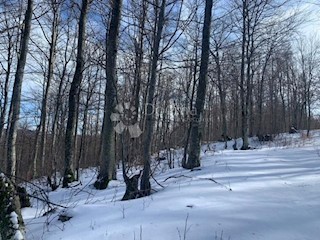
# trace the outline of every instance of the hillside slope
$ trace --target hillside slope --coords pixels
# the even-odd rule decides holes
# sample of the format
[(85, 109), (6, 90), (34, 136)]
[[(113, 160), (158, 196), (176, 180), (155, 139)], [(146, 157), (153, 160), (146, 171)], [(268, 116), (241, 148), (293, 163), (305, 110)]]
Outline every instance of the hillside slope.
[[(100, 192), (91, 187), (97, 172), (93, 169), (83, 170), (81, 178), (82, 184), (69, 189), (59, 189), (55, 192), (49, 192), (50, 201), (68, 207), (67, 212), (73, 218), (63, 223), (58, 220), (58, 214), (62, 211), (61, 207), (53, 214), (41, 217), (44, 210), (41, 202), (34, 200), (32, 208), (22, 209), (27, 228), (28, 239), (62, 240), (93, 240), (97, 239), (120, 240), (140, 239), (147, 240), (213, 240), (217, 239), (246, 240), (318, 240), (320, 235), (320, 131), (313, 131), (311, 139), (301, 140), (300, 134), (283, 136), (271, 144), (261, 145), (252, 139), (251, 145), (257, 149), (245, 151), (222, 150), (222, 143), (211, 144), (210, 149), (202, 154), (202, 168), (193, 172), (181, 168), (167, 169), (163, 162), (154, 176), (163, 187), (153, 181), (153, 186), (157, 191), (149, 197), (123, 202), (119, 201), (124, 193), (124, 185), (120, 172), (117, 181), (113, 181), (108, 189)], [(178, 150), (176, 159), (180, 158)]]

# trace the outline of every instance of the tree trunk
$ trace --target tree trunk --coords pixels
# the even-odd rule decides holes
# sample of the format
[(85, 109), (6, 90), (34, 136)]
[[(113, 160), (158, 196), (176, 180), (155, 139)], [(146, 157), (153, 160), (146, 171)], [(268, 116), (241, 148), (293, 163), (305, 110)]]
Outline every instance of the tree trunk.
[(166, 3), (166, 0), (162, 0), (161, 6), (160, 7), (160, 11), (157, 20), (157, 24), (156, 34), (154, 38), (153, 46), (153, 50), (150, 74), (148, 93), (146, 104), (147, 104), (145, 126), (145, 133), (143, 153), (144, 168), (143, 171), (140, 184), (140, 190), (142, 195), (146, 196), (150, 195), (151, 191), (150, 176), (151, 172), (150, 163), (151, 147), (153, 130), (154, 126), (153, 119), (154, 119), (153, 114), (154, 109), (153, 108), (154, 97), (156, 84), (157, 66), (158, 61), (159, 57), (159, 49), (164, 23)]
[(46, 84), (44, 93), (42, 101), (41, 110), (40, 123), (36, 135), (36, 139), (34, 159), (33, 177), (37, 177), (37, 163), (40, 159), (42, 174), (45, 174), (44, 163), (45, 154), (46, 136), (46, 129), (47, 111), (48, 97), (52, 79), (53, 77), (53, 70), (55, 61), (56, 53), (57, 34), (58, 28), (57, 30), (58, 22), (58, 14), (57, 10), (55, 6), (53, 6), (53, 17), (51, 38), (50, 45), (48, 65), (48, 70), (46, 80)]
[(242, 4), (243, 4), (242, 9), (242, 37), (241, 58), (241, 65), (240, 84), (240, 88), (241, 110), (241, 133), (243, 141), (242, 150), (245, 150), (249, 148), (248, 135), (248, 107), (246, 103), (246, 92), (248, 85), (246, 88), (245, 84), (245, 80), (246, 76), (245, 71), (247, 56), (246, 51), (248, 47), (247, 44), (248, 46), (246, 35), (248, 30), (247, 27), (247, 13), (247, 0), (244, 0)]
[[(21, 95), (21, 90), (28, 49), (28, 44), (30, 35), (33, 10), (33, 0), (28, 0), (27, 10), (26, 10), (20, 50), (13, 89), (11, 101), (9, 121), (9, 129), (7, 143), (7, 173), (11, 181), (5, 177), (3, 173), (0, 173), (0, 181), (1, 187), (0, 193), (7, 196), (1, 196), (0, 198), (6, 202), (0, 202), (1, 208), (1, 214), (5, 214), (5, 216), (1, 216), (1, 221), (8, 220), (8, 224), (1, 224), (1, 239), (15, 239), (18, 234), (21, 240), (25, 239), (24, 234), (24, 224), (21, 217), (19, 197), (17, 196), (13, 182), (15, 181), (16, 171), (16, 147), (17, 129), (17, 125), (20, 113)], [(13, 221), (13, 218), (18, 223), (18, 227)]]
[[(127, 166), (130, 165), (129, 156), (133, 159), (138, 148), (140, 150), (141, 143), (139, 138), (131, 138), (131, 141), (129, 141), (130, 136), (124, 132), (121, 137), (122, 153), (122, 166), (123, 176), (126, 186), (126, 191), (124, 196), (122, 200), (126, 200), (133, 199), (139, 197), (139, 188), (138, 186), (140, 174), (129, 178), (126, 172)], [(141, 76), (141, 74), (143, 59), (144, 33), (147, 9), (148, 5), (147, 1), (143, 0), (142, 3), (141, 16), (138, 21), (139, 21), (139, 33), (138, 38), (135, 42), (135, 59), (134, 80), (134, 84), (133, 95), (132, 95), (134, 107), (136, 113), (132, 122), (136, 124), (138, 121), (138, 113), (140, 102)]]
[(0, 227), (0, 239), (7, 240), (16, 240), (14, 239), (24, 240), (25, 236), (24, 223), (21, 214), (21, 208), (19, 198), (16, 189), (15, 185), (4, 174), (0, 172), (0, 220), (1, 218)]
[[(141, 17), (139, 20), (139, 34), (138, 41), (135, 42), (135, 60), (134, 81), (134, 92), (133, 90), (134, 105), (137, 112), (138, 112), (139, 106), (140, 91), (141, 85), (141, 69), (143, 61), (143, 55), (144, 35), (145, 23), (146, 19), (147, 1), (143, 0), (142, 3)], [(135, 117), (134, 121), (135, 123), (138, 119), (138, 114), (137, 114), (133, 117)]]
[(265, 63), (264, 63), (261, 75), (261, 79), (259, 84), (258, 85), (258, 90), (259, 88), (258, 95), (259, 93), (258, 102), (258, 124), (257, 135), (261, 135), (262, 133), (262, 124), (263, 106), (264, 88), (265, 82), (266, 72), (270, 57), (271, 57), (273, 50), (273, 46), (271, 46), (269, 50), (265, 59)]
[(11, 177), (14, 182), (14, 178), (16, 175), (16, 161), (17, 163), (16, 154), (16, 149), (17, 127), (20, 113), (21, 95), (21, 90), (24, 73), (24, 69), (25, 67), (28, 49), (28, 44), (30, 35), (32, 15), (33, 13), (33, 0), (28, 0), (28, 4), (25, 16), (24, 25), (22, 36), (19, 58), (18, 59), (17, 69), (15, 75), (15, 79), (14, 83), (10, 109), (9, 124), (8, 128), (9, 128), (7, 143), (7, 175)]
[(111, 118), (112, 112), (113, 114), (116, 106), (116, 63), (118, 43), (118, 39), (120, 22), (121, 14), (122, 0), (114, 0), (112, 3), (112, 14), (108, 31), (106, 43), (107, 52), (106, 67), (106, 81), (105, 98), (104, 115), (102, 131), (101, 147), (100, 160), (100, 170), (98, 178), (94, 185), (98, 189), (103, 189), (107, 188), (109, 181), (113, 179), (116, 161), (115, 156), (115, 133), (114, 124)]
[(81, 160), (85, 157), (84, 154), (87, 131), (87, 126), (88, 118), (90, 103), (93, 94), (94, 88), (94, 87), (89, 86), (91, 85), (89, 82), (88, 91), (88, 92), (84, 108), (84, 113), (82, 123), (82, 129), (81, 136), (80, 140), (79, 153), (76, 164), (76, 180), (78, 181), (79, 179)]
[(233, 113), (234, 111), (234, 141), (233, 148), (234, 150), (238, 150), (237, 143), (238, 134), (239, 126), (239, 106), (238, 85), (238, 77), (236, 76), (234, 80), (234, 88), (233, 92), (234, 102), (233, 107), (234, 105)]
[(138, 198), (140, 193), (138, 186), (139, 181), (140, 173), (133, 176), (129, 178), (127, 175), (126, 167), (125, 163), (128, 162), (129, 153), (127, 149), (128, 149), (130, 145), (129, 141), (125, 142), (125, 139), (129, 140), (129, 133), (125, 132), (120, 136), (121, 143), (122, 153), (121, 159), (122, 157), (122, 170), (124, 181), (126, 185), (126, 190), (124, 195), (122, 199), (122, 201)]
[(221, 114), (222, 124), (222, 136), (225, 143), (225, 149), (227, 149), (227, 140), (228, 142), (227, 135), (227, 124), (226, 113), (227, 115), (226, 108), (226, 93), (225, 84), (222, 79), (222, 73), (220, 56), (218, 47), (216, 47), (215, 54), (213, 54), (216, 63), (217, 71), (217, 78), (218, 86), (220, 101)]
[[(195, 92), (195, 90), (197, 79), (198, 59), (198, 41), (196, 40), (194, 48), (195, 48), (195, 57), (193, 69), (193, 81), (191, 93), (190, 104), (189, 111), (186, 116), (188, 121), (187, 126), (188, 126), (187, 131), (186, 138), (184, 146), (184, 151), (182, 161), (182, 166), (184, 167), (186, 166), (188, 149), (189, 145), (190, 138), (192, 125), (191, 118), (193, 117), (192, 112), (193, 114), (193, 104)], [(196, 39), (198, 39), (198, 36), (196, 36)]]
[(58, 149), (57, 144), (58, 132), (57, 134), (58, 127), (58, 123), (59, 113), (61, 110), (64, 81), (68, 74), (67, 71), (68, 67), (68, 63), (69, 63), (71, 59), (71, 54), (68, 59), (67, 53), (69, 45), (70, 39), (71, 38), (67, 38), (67, 40), (64, 52), (64, 58), (65, 62), (64, 62), (61, 75), (57, 93), (56, 96), (56, 101), (53, 114), (54, 114), (52, 122), (51, 132), (52, 138), (52, 142), (51, 146), (52, 146), (50, 153), (52, 159), (51, 170), (51, 174), (54, 174), (54, 182), (56, 185), (56, 178), (57, 168), (58, 160), (57, 162), (58, 154)]
[(196, 114), (192, 120), (192, 125), (190, 139), (190, 149), (188, 159), (184, 167), (188, 169), (192, 169), (200, 166), (200, 155), (201, 141), (202, 133), (200, 124), (201, 124), (204, 105), (206, 93), (207, 79), (208, 66), (209, 62), (210, 42), (210, 36), (211, 28), (210, 30), (212, 13), (213, 0), (206, 0), (205, 14), (202, 39), (202, 43), (201, 62), (199, 76), (199, 85), (198, 83), (196, 102), (195, 106)]
[(66, 129), (65, 144), (65, 167), (63, 181), (63, 187), (68, 187), (68, 183), (74, 181), (74, 168), (73, 163), (75, 156), (75, 146), (76, 132), (77, 112), (79, 99), (80, 87), (83, 76), (84, 62), (84, 55), (86, 32), (86, 21), (90, 0), (83, 0), (82, 3), (80, 18), (79, 22), (78, 37), (77, 55), (76, 62), (76, 68), (69, 93), (69, 107), (67, 125)]
[[(13, 36), (8, 30), (8, 47), (7, 52), (8, 50), (7, 61), (7, 66), (5, 70), (5, 82), (3, 88), (3, 105), (1, 106), (0, 119), (0, 140), (2, 139), (6, 116), (8, 104), (9, 87), (11, 74), (12, 68), (14, 44), (13, 40)], [(6, 20), (6, 24), (8, 25), (7, 21), (7, 17)]]

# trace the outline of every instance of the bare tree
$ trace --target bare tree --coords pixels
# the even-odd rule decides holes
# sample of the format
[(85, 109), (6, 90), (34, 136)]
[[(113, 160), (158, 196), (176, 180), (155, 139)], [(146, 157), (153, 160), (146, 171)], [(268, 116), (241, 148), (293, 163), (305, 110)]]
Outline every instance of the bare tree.
[(113, 177), (115, 169), (115, 147), (114, 138), (115, 134), (114, 125), (112, 121), (111, 116), (115, 109), (116, 105), (116, 68), (117, 50), (120, 21), (121, 14), (122, 0), (113, 0), (112, 3), (112, 7), (111, 18), (109, 27), (107, 35), (106, 46), (107, 50), (106, 52), (107, 56), (106, 61), (106, 83), (105, 96), (104, 117), (102, 131), (101, 147), (100, 160), (100, 170), (98, 178), (94, 185), (98, 189), (103, 189), (107, 188), (109, 182)]
[[(147, 104), (146, 116), (145, 125), (145, 134), (143, 144), (144, 145), (143, 152), (143, 157), (144, 167), (141, 179), (140, 186), (141, 195), (145, 196), (150, 195), (151, 191), (150, 176), (151, 172), (150, 163), (151, 147), (152, 137), (154, 125), (153, 121), (153, 117), (154, 105), (153, 107), (156, 82), (157, 67), (159, 56), (159, 50), (165, 18), (166, 0), (162, 0), (161, 5), (156, 4), (155, 8), (159, 8), (159, 12), (156, 16), (156, 26), (157, 26), (152, 48), (153, 49), (151, 63), (150, 75), (148, 92), (146, 104)], [(156, 2), (159, 3), (159, 1)]]
[[(253, 134), (254, 116), (253, 112), (254, 106), (253, 96), (255, 75), (257, 74), (257, 56), (259, 56), (259, 51), (263, 52), (266, 42), (270, 42), (269, 39), (277, 38), (277, 33), (273, 33), (274, 28), (278, 23), (280, 26), (283, 19), (275, 20), (275, 16), (280, 15), (282, 9), (288, 1), (286, 0), (279, 1), (269, 0), (234, 0), (235, 8), (239, 11), (239, 15), (235, 14), (235, 24), (239, 31), (241, 40), (239, 39), (241, 47), (240, 56), (240, 71), (239, 84), (241, 111), (241, 135), (243, 140), (243, 144), (241, 149), (245, 150), (249, 149), (249, 145), (248, 136)], [(268, 52), (267, 56), (266, 60), (268, 60)], [(271, 51), (273, 47), (271, 44)], [(238, 25), (237, 23), (242, 23)]]
[(65, 167), (63, 181), (63, 187), (68, 187), (68, 183), (74, 181), (74, 168), (73, 163), (75, 156), (75, 142), (77, 131), (76, 127), (77, 123), (77, 113), (79, 101), (80, 87), (83, 76), (84, 64), (84, 53), (86, 37), (86, 23), (87, 15), (89, 7), (91, 0), (82, 0), (81, 12), (80, 15), (78, 31), (78, 44), (77, 49), (76, 68), (69, 93), (69, 105), (68, 118), (66, 130), (65, 143)]
[(316, 69), (319, 65), (320, 49), (320, 44), (316, 37), (312, 37), (309, 39), (300, 39), (298, 49), (300, 57), (298, 57), (301, 70), (301, 72), (303, 103), (302, 107), (305, 117), (306, 115), (306, 119), (307, 137), (310, 133), (311, 125), (312, 110), (311, 110), (315, 95), (314, 91), (316, 83), (317, 78), (315, 76), (317, 73)]
[(214, 74), (213, 83), (217, 86), (219, 94), (220, 103), (221, 121), (222, 137), (225, 143), (225, 148), (227, 148), (228, 135), (227, 116), (227, 92), (228, 82), (227, 80), (229, 76), (227, 75), (228, 69), (223, 66), (228, 66), (227, 59), (228, 53), (227, 49), (229, 46), (227, 45), (232, 45), (233, 43), (229, 38), (229, 36), (232, 32), (232, 24), (228, 22), (228, 15), (219, 18), (213, 22), (215, 25), (215, 31), (213, 31), (213, 41), (211, 51), (210, 51), (215, 63), (214, 68)]
[(30, 34), (33, 9), (33, 0), (28, 0), (27, 11), (26, 9), (24, 24), (20, 49), (20, 54), (19, 54), (13, 89), (11, 100), (9, 120), (8, 134), (7, 145), (7, 172), (8, 176), (12, 176), (14, 181), (16, 174), (16, 166), (17, 160), (16, 151), (17, 129), (18, 120), (19, 120), (21, 100), (21, 90), (28, 50), (28, 46)]
[[(132, 95), (128, 96), (128, 97), (133, 105), (135, 112), (134, 116), (133, 114), (132, 124), (138, 124), (140, 100), (141, 87), (142, 83), (143, 60), (144, 54), (145, 49), (144, 48), (145, 35), (146, 27), (145, 29), (147, 14), (148, 2), (144, 0), (140, 3), (137, 3), (133, 0), (127, 10), (132, 11), (133, 19), (136, 23), (132, 25), (135, 30), (135, 34), (131, 37), (133, 44), (134, 63), (133, 64), (133, 88)], [(129, 132), (125, 132), (120, 135), (121, 147), (121, 154), (122, 170), (123, 176), (126, 186), (126, 190), (125, 194), (121, 200), (127, 200), (137, 198), (139, 195), (139, 180), (140, 174), (136, 174), (135, 176), (129, 176), (128, 172), (134, 161), (134, 159), (138, 158), (141, 147), (141, 138), (132, 138)], [(142, 131), (137, 131), (137, 134), (141, 132)], [(121, 96), (125, 98), (127, 96)]]
[[(200, 47), (200, 41), (199, 36), (201, 31), (200, 28), (200, 20), (199, 22), (197, 18), (195, 21), (196, 27), (196, 31), (193, 36), (192, 32), (191, 35), (194, 37), (193, 42), (193, 53), (191, 62), (190, 67), (189, 82), (187, 83), (186, 92), (186, 103), (185, 108), (189, 110), (186, 112), (185, 117), (188, 121), (188, 124), (186, 137), (184, 145), (184, 152), (182, 162), (182, 166), (186, 166), (187, 156), (188, 151), (192, 126), (192, 121), (190, 121), (193, 116), (192, 116), (194, 108), (193, 106), (194, 102), (196, 87), (198, 79), (198, 75), (199, 57), (198, 50)], [(189, 102), (189, 107), (188, 104), (188, 100)], [(197, 14), (195, 14), (196, 18)]]
[[(18, 228), (13, 232), (8, 228), (6, 234), (2, 231), (6, 229), (1, 229), (1, 238), (13, 239), (18, 232), (19, 238), (23, 240), (24, 238), (23, 223), (20, 210), (19, 198), (16, 193), (15, 186), (12, 182), (15, 182), (17, 158), (16, 153), (17, 131), (17, 126), (20, 114), (21, 96), (21, 90), (28, 50), (28, 46), (31, 28), (31, 23), (33, 11), (33, 0), (28, 0), (27, 8), (26, 10), (22, 35), (20, 50), (13, 89), (10, 108), (9, 123), (9, 127), (7, 143), (7, 175), (11, 178), (6, 180), (3, 173), (1, 173), (0, 182), (2, 183), (1, 190), (1, 194), (8, 195), (0, 198), (9, 201), (7, 204), (1, 203), (2, 206), (5, 206), (5, 209), (1, 209), (1, 211), (8, 215), (4, 216), (7, 219), (10, 215), (10, 213), (12, 217), (12, 212), (15, 212), (18, 224)], [(15, 224), (12, 221), (11, 224)], [(10, 227), (10, 224), (7, 225)]]
[(210, 31), (212, 14), (213, 0), (206, 0), (205, 11), (205, 15), (202, 36), (201, 64), (200, 65), (199, 81), (195, 106), (196, 113), (192, 120), (192, 124), (190, 142), (190, 147), (188, 159), (183, 167), (188, 169), (192, 169), (200, 166), (200, 150), (202, 133), (200, 124), (202, 120), (203, 115), (202, 115), (204, 107), (206, 93), (207, 81), (208, 76), (207, 75), (209, 62), (210, 44)]
[(1, 68), (2, 68), (5, 74), (5, 78), (4, 81), (1, 81), (1, 90), (0, 111), (0, 139), (2, 138), (4, 130), (7, 113), (8, 106), (9, 102), (9, 89), (11, 80), (12, 72), (14, 68), (13, 63), (14, 65), (14, 59), (16, 55), (16, 47), (19, 43), (19, 26), (18, 22), (20, 17), (20, 15), (17, 20), (15, 14), (10, 14), (10, 10), (6, 9), (3, 14), (3, 22), (5, 27), (3, 31), (3, 35), (5, 36), (4, 41), (5, 46), (6, 50), (1, 55), (6, 53), (6, 56), (3, 57), (5, 61), (0, 61)]
[(49, 92), (51, 84), (53, 77), (56, 54), (56, 48), (58, 35), (59, 11), (60, 5), (61, 3), (56, 0), (51, 0), (50, 5), (52, 13), (51, 33), (51, 38), (47, 37), (44, 28), (41, 28), (46, 39), (49, 45), (48, 68), (46, 75), (45, 88), (44, 93), (42, 99), (41, 109), (40, 122), (37, 128), (36, 135), (36, 140), (34, 157), (33, 166), (33, 177), (37, 177), (37, 164), (38, 160), (40, 161), (42, 174), (44, 174), (45, 152), (46, 142), (47, 116), (48, 108), (47, 110)]
[[(66, 23), (64, 34), (66, 37), (64, 45), (62, 49), (59, 49), (59, 54), (56, 55), (61, 59), (59, 59), (61, 66), (56, 66), (57, 70), (57, 74), (58, 82), (54, 89), (54, 99), (51, 103), (52, 114), (51, 118), (51, 135), (52, 137), (50, 143), (51, 147), (49, 153), (49, 157), (51, 160), (51, 173), (55, 176), (58, 169), (58, 165), (59, 161), (62, 157), (60, 157), (59, 139), (61, 139), (61, 135), (65, 136), (64, 135), (65, 130), (63, 122), (64, 122), (65, 110), (64, 101), (67, 89), (65, 87), (69, 81), (72, 77), (72, 72), (73, 64), (73, 52), (75, 52), (76, 46), (76, 39), (72, 40), (71, 32), (72, 27), (70, 21)], [(56, 183), (56, 177), (53, 178), (55, 185)]]

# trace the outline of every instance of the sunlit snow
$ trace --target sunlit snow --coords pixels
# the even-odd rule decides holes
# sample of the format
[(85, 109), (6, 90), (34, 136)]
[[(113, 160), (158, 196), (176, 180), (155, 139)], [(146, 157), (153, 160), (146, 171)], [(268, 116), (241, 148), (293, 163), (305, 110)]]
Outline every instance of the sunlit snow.
[[(303, 137), (299, 134), (278, 136), (273, 143), (262, 144), (251, 138), (251, 146), (256, 149), (245, 151), (232, 151), (232, 140), (228, 144), (229, 150), (223, 150), (223, 143), (214, 143), (209, 145), (203, 145), (201, 170), (191, 171), (180, 168), (168, 169), (164, 161), (158, 167), (154, 177), (164, 188), (153, 181), (152, 185), (156, 192), (149, 197), (124, 202), (120, 201), (125, 191), (120, 169), (118, 173), (118, 181), (112, 181), (108, 189), (101, 191), (95, 190), (92, 185), (97, 173), (94, 169), (83, 170), (81, 177), (82, 185), (49, 193), (50, 201), (68, 207), (67, 211), (73, 218), (63, 223), (57, 217), (63, 210), (60, 206), (55, 213), (41, 217), (44, 212), (41, 202), (34, 200), (32, 208), (23, 209), (28, 239), (63, 240), (94, 240), (98, 239), (119, 240), (177, 240), (181, 239), (194, 240), (259, 240), (319, 240), (320, 231), (320, 131), (313, 131), (310, 139)], [(181, 159), (181, 151), (175, 151), (175, 160)]]

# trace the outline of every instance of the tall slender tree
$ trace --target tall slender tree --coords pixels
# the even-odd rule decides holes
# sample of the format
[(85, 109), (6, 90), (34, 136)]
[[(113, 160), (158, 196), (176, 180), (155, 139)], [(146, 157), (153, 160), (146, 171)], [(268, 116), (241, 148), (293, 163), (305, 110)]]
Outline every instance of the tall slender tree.
[(113, 178), (115, 167), (116, 160), (115, 159), (115, 142), (114, 144), (115, 131), (113, 122), (111, 118), (112, 113), (114, 113), (116, 105), (116, 63), (118, 44), (118, 39), (120, 23), (121, 14), (122, 0), (114, 0), (110, 3), (112, 4), (112, 9), (111, 18), (107, 35), (106, 41), (106, 55), (106, 81), (105, 98), (104, 115), (102, 131), (101, 147), (100, 160), (100, 170), (98, 178), (94, 185), (98, 189), (103, 189), (107, 188), (109, 181)]
[(11, 101), (9, 118), (9, 122), (7, 144), (7, 172), (8, 176), (12, 176), (13, 182), (16, 175), (16, 165), (17, 161), (16, 156), (17, 126), (20, 114), (21, 96), (21, 91), (25, 68), (28, 50), (28, 45), (30, 36), (32, 15), (33, 13), (33, 0), (28, 0), (27, 8), (25, 16), (22, 36), (20, 49), (14, 83)]
[(13, 69), (13, 63), (15, 55), (15, 44), (17, 44), (17, 36), (19, 31), (19, 27), (13, 27), (16, 23), (17, 20), (11, 21), (13, 17), (5, 10), (3, 14), (4, 18), (4, 23), (6, 30), (2, 35), (6, 35), (6, 45), (7, 45), (6, 49), (7, 53), (5, 63), (6, 61), (6, 66), (4, 66), (4, 63), (1, 63), (1, 67), (2, 67), (5, 74), (5, 78), (4, 83), (2, 83), (1, 89), (0, 112), (0, 139), (2, 138), (4, 131), (5, 124), (9, 102), (9, 90), (11, 77)]
[[(157, 26), (153, 44), (152, 48), (153, 50), (152, 55), (150, 75), (146, 104), (147, 104), (146, 116), (145, 125), (145, 130), (143, 154), (144, 167), (142, 175), (140, 184), (140, 188), (141, 194), (145, 196), (150, 195), (151, 191), (150, 176), (151, 172), (150, 163), (151, 147), (153, 130), (154, 126), (153, 118), (153, 114), (154, 108), (153, 110), (154, 97), (156, 85), (157, 67), (159, 56), (159, 50), (165, 18), (166, 0), (162, 0), (158, 15), (156, 18), (156, 26)], [(158, 8), (158, 6), (155, 7)]]
[(68, 117), (66, 130), (65, 143), (65, 165), (63, 181), (63, 187), (68, 187), (68, 183), (74, 181), (74, 162), (75, 154), (76, 134), (77, 113), (79, 101), (80, 87), (82, 81), (84, 68), (84, 53), (86, 38), (86, 22), (89, 6), (92, 0), (82, 0), (82, 4), (79, 22), (78, 31), (78, 40), (77, 53), (75, 74), (74, 75), (69, 93), (69, 100)]
[(51, 36), (49, 40), (48, 38), (49, 49), (48, 64), (48, 68), (46, 76), (45, 87), (44, 93), (42, 99), (40, 121), (36, 133), (36, 140), (34, 157), (33, 166), (33, 177), (36, 177), (38, 173), (37, 170), (37, 163), (40, 159), (41, 167), (41, 171), (43, 175), (44, 173), (45, 149), (46, 143), (47, 113), (48, 97), (51, 84), (53, 77), (54, 69), (56, 54), (56, 49), (58, 34), (59, 13), (60, 3), (56, 0), (51, 0), (52, 21), (51, 26)]
[(199, 82), (197, 90), (197, 94), (195, 106), (196, 113), (192, 120), (191, 132), (190, 141), (190, 148), (188, 158), (183, 167), (188, 169), (192, 169), (200, 166), (200, 148), (202, 133), (200, 124), (202, 120), (202, 115), (204, 107), (206, 93), (207, 81), (207, 75), (209, 62), (210, 44), (210, 37), (213, 0), (206, 0), (205, 11), (205, 15), (202, 36), (202, 41), (201, 60), (199, 76)]
[[(11, 220), (6, 227), (10, 228), (6, 232), (1, 229), (1, 236), (0, 238), (13, 239), (19, 234), (19, 239), (25, 239), (23, 227), (24, 226), (21, 215), (21, 208), (19, 198), (16, 192), (14, 182), (15, 182), (17, 158), (16, 153), (17, 131), (17, 126), (20, 114), (21, 96), (21, 91), (25, 68), (28, 50), (28, 46), (30, 35), (34, 0), (28, 0), (25, 16), (19, 55), (18, 60), (13, 89), (10, 108), (8, 137), (7, 140), (7, 174), (10, 179), (6, 180), (4, 174), (1, 172), (0, 181), (3, 184), (0, 186), (2, 195), (0, 200), (5, 200), (0, 205), (6, 207), (0, 211), (6, 215), (1, 217), (1, 221), (5, 218), (12, 219), (13, 213), (14, 211), (17, 222), (15, 223)], [(18, 223), (18, 229), (15, 225), (16, 232), (12, 232), (11, 225)]]

